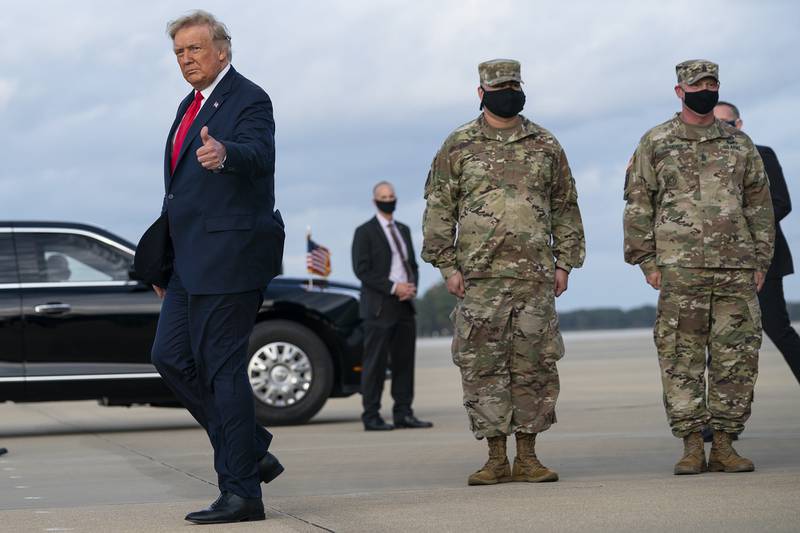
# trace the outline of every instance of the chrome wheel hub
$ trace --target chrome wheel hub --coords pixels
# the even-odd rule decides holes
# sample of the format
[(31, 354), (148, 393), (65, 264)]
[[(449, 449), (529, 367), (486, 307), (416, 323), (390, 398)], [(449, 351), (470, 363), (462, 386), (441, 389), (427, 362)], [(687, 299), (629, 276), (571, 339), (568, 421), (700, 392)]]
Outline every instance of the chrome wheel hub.
[(273, 342), (261, 347), (252, 356), (248, 365), (248, 377), (255, 396), (260, 401), (272, 407), (289, 407), (301, 400), (309, 392), (313, 378), (313, 374), (310, 360), (304, 351), (297, 346), (287, 342)]

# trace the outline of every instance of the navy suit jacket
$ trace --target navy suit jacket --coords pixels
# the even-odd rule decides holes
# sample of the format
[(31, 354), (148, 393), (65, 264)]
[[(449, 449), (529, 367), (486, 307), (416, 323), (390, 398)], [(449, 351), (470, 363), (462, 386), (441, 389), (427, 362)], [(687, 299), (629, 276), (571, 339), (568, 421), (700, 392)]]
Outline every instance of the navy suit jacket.
[[(278, 211), (274, 211), (274, 124), (271, 101), (266, 93), (231, 67), (205, 102), (192, 124), (182, 145), (174, 173), (170, 172), (173, 137), (184, 114), (194, 97), (194, 90), (181, 102), (166, 141), (164, 161), (165, 194), (162, 212), (167, 214), (174, 257), (173, 267), (189, 294), (229, 294), (264, 288), (281, 270), (284, 239), (283, 222)], [(197, 160), (195, 151), (202, 146), (200, 131), (206, 125), (210, 135), (225, 146), (227, 155), (223, 170), (217, 172), (204, 169)]]

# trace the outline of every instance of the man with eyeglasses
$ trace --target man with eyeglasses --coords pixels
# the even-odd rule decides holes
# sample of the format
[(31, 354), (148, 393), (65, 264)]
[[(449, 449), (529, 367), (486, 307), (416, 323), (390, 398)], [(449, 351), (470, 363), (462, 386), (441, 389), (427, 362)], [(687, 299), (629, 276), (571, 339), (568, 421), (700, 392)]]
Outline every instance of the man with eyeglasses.
[[(763, 288), (758, 294), (762, 315), (763, 330), (782, 354), (798, 382), (800, 382), (800, 337), (791, 325), (783, 290), (783, 277), (794, 273), (791, 253), (779, 222), (791, 212), (791, 201), (781, 166), (775, 153), (770, 147), (755, 145), (763, 161), (768, 178), (774, 213), (776, 235), (774, 256), (767, 272)], [(738, 129), (742, 129), (743, 124), (738, 107), (728, 102), (720, 101), (714, 108), (715, 117)]]
[[(680, 113), (644, 134), (628, 167), (625, 186), (624, 253), (626, 262), (640, 266), (648, 284), (660, 292), (654, 335), (660, 365), (666, 411), (673, 435), (684, 440), (684, 454), (673, 469), (676, 475), (701, 473), (705, 471), (746, 472), (754, 470), (753, 462), (738, 455), (731, 445), (732, 436), (741, 432), (750, 414), (761, 342), (761, 323), (757, 292), (761, 288), (773, 254), (774, 224), (768, 184), (762, 161), (751, 140), (744, 133), (714, 118), (713, 110), (719, 95), (718, 65), (707, 60), (690, 60), (676, 65), (677, 81), (674, 91), (683, 104)], [(708, 424), (714, 431), (709, 460), (706, 464), (701, 429)], [(708, 370), (708, 394), (704, 381)]]
[[(585, 253), (584, 235), (574, 181), (565, 154), (555, 137), (548, 131), (519, 114), (525, 104), (519, 61), (499, 59), (479, 64), (481, 116), (453, 131), (435, 157), (425, 187), (426, 208), (423, 221), (423, 259), (439, 268), (450, 292), (459, 298), (454, 313), (453, 361), (461, 369), (464, 403), (475, 438), (488, 440), (489, 458), (483, 467), (468, 477), (468, 485), (489, 485), (511, 481), (534, 482), (557, 481), (558, 474), (540, 463), (535, 452), (535, 437), (556, 422), (555, 407), (560, 388), (556, 362), (565, 354), (555, 308), (555, 298), (567, 290), (569, 271), (582, 265)], [(512, 470), (507, 459), (506, 441), (509, 434), (516, 435), (517, 453)]]

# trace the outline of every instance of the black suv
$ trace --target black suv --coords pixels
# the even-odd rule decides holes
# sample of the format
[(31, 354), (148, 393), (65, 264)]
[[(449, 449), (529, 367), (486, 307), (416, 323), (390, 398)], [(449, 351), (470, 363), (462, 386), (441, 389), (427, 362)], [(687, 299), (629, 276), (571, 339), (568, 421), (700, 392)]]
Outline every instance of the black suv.
[[(88, 225), (56, 222), (0, 222), (0, 401), (22, 402), (95, 399), (106, 405), (178, 405), (150, 362), (150, 352), (161, 303), (149, 286), (130, 278), (135, 246), (108, 232)], [(278, 277), (268, 287), (250, 342), (249, 378), (255, 396), (257, 418), (264, 425), (302, 423), (313, 417), (330, 397), (344, 397), (359, 391), (362, 334), (358, 314), (358, 287), (343, 284)]]

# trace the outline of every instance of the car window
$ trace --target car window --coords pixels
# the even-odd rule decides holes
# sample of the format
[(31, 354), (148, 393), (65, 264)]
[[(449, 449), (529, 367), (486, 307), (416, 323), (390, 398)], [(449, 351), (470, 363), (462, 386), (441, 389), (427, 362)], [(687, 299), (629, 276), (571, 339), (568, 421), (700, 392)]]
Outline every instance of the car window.
[(12, 237), (10, 233), (0, 233), (0, 284), (5, 283), (18, 283), (18, 277), (15, 253), (13, 245)]
[(16, 233), (16, 241), (20, 264), (20, 278), (23, 283), (40, 282), (61, 282), (65, 283), (115, 281), (128, 281), (131, 257), (111, 246), (86, 236), (66, 233)]

